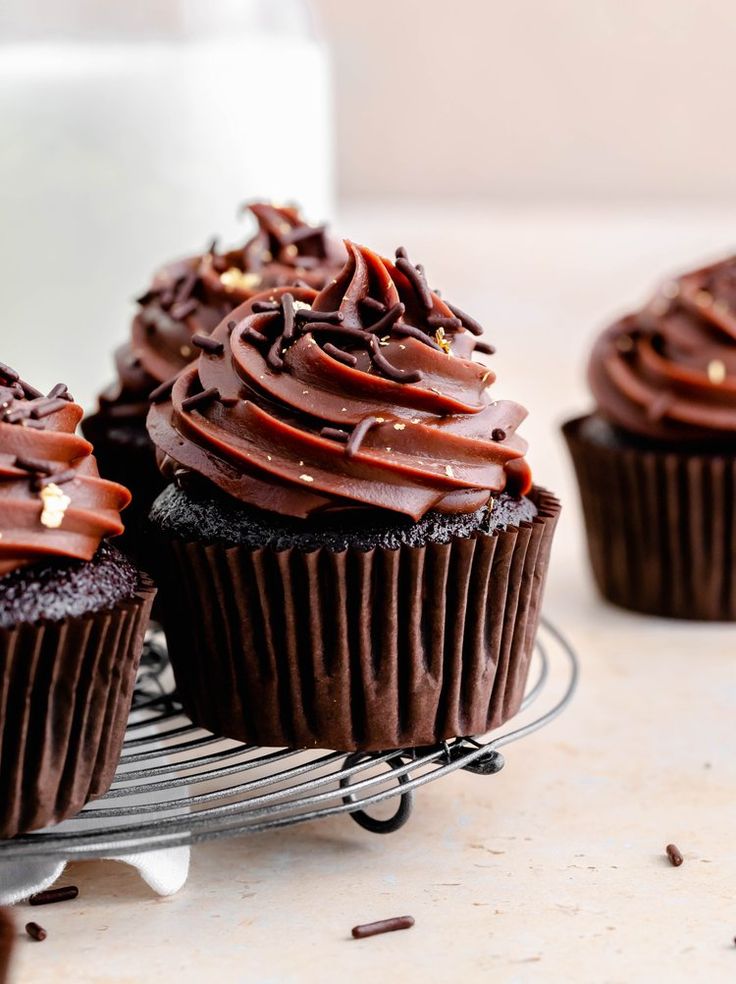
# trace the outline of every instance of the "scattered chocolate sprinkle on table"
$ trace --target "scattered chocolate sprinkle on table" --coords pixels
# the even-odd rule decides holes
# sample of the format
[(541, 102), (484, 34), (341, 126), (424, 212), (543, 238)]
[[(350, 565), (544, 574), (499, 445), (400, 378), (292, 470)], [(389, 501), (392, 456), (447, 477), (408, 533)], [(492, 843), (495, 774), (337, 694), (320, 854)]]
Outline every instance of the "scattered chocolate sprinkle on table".
[(414, 918), (410, 915), (387, 918), (386, 919), (353, 927), (352, 932), (353, 938), (360, 939), (410, 928), (414, 926), (415, 922)]
[(666, 853), (672, 865), (673, 866), (678, 867), (682, 865), (684, 858), (677, 846), (671, 843), (666, 846)]
[(50, 889), (31, 895), (29, 899), (29, 904), (33, 906), (37, 906), (49, 904), (75, 899), (79, 893), (78, 887), (74, 885)]
[(25, 925), (26, 934), (34, 940), (41, 942), (47, 938), (47, 931), (36, 922), (30, 922)]

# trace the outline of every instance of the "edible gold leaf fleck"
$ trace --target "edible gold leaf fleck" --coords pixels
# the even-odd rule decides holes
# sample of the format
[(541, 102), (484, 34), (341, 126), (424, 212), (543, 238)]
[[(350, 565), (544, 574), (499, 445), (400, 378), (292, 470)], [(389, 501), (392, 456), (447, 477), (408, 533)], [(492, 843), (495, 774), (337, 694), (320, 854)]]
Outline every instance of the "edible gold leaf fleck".
[(725, 381), (727, 373), (725, 364), (720, 359), (715, 359), (710, 361), (707, 368), (707, 374), (710, 382), (716, 385), (723, 383)]
[(260, 285), (262, 277), (256, 273), (242, 271), (236, 267), (231, 267), (220, 275), (220, 280), (224, 287), (229, 290), (239, 289), (248, 291), (256, 288)]
[(42, 503), (42, 510), (40, 518), (41, 524), (50, 529), (56, 529), (61, 526), (66, 511), (71, 502), (70, 497), (65, 494), (59, 486), (54, 483), (50, 483), (41, 489), (39, 493)]
[(435, 333), (435, 340), (442, 350), (444, 352), (449, 355), (451, 350), (451, 341), (447, 338), (443, 327), (438, 327)]

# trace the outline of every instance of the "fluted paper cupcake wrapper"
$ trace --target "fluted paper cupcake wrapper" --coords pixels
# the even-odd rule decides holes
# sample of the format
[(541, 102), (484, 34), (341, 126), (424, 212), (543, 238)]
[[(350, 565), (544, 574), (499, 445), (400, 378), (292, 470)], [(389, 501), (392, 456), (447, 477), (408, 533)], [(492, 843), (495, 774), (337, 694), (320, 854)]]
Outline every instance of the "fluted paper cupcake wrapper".
[(12, 952), (15, 943), (16, 929), (9, 908), (0, 907), (0, 984), (6, 984), (8, 977)]
[(736, 457), (608, 446), (587, 438), (581, 426), (587, 418), (577, 418), (562, 428), (576, 469), (587, 534), (589, 554), (596, 582), (603, 596), (618, 605), (647, 614), (702, 620), (736, 620)]
[(517, 712), (525, 689), (559, 503), (551, 494), (538, 488), (534, 493), (539, 517), (516, 528), (415, 548), (304, 552), (209, 545), (170, 540), (163, 544), (159, 578), (171, 658), (181, 699), (194, 722), (218, 734), (266, 746), (319, 747), (347, 750), (417, 746), (454, 736), (483, 733)]
[(136, 595), (111, 609), (57, 622), (22, 623), (11, 629), (0, 629), (0, 838), (7, 838), (60, 821), (76, 813), (90, 800), (103, 794), (110, 787), (120, 755), (139, 661), (155, 588), (143, 575)]

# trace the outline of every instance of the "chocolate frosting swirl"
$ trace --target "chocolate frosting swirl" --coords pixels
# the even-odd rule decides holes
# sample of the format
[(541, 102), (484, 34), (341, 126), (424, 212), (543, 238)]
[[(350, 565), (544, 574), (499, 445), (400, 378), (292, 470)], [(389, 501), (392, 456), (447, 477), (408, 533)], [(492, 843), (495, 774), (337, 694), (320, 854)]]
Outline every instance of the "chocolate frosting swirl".
[(495, 377), (491, 370), (470, 358), (474, 351), (491, 352), (492, 348), (476, 338), (481, 326), (428, 289), (422, 268), (413, 266), (401, 249), (394, 263), (347, 241), (348, 259), (340, 274), (319, 293), (307, 287), (273, 289), (248, 300), (216, 328), (198, 362), (184, 369), (150, 409), (148, 430), (161, 455), (164, 472), (178, 476), (192, 471), (248, 505), (299, 518), (341, 509), (376, 508), (405, 514), (416, 520), (430, 510), (471, 512), (486, 504), (491, 495), (506, 488), (518, 495), (528, 491), (532, 479), (523, 456), (527, 445), (515, 432), (527, 412), (514, 402), (490, 400), (487, 390)]
[(631, 433), (660, 443), (681, 445), (687, 443), (733, 446), (736, 442), (736, 256), (695, 271), (665, 283), (651, 302), (643, 309), (616, 322), (597, 340), (589, 364), (589, 381), (601, 415), (611, 423)]
[(64, 384), (58, 384), (46, 396), (20, 379), (15, 371), (0, 364), (0, 575), (45, 558), (53, 557), (89, 560), (94, 556), (103, 538), (121, 533), (120, 511), (131, 500), (128, 491), (120, 485), (100, 478), (90, 444), (75, 433), (83, 409), (73, 402)]

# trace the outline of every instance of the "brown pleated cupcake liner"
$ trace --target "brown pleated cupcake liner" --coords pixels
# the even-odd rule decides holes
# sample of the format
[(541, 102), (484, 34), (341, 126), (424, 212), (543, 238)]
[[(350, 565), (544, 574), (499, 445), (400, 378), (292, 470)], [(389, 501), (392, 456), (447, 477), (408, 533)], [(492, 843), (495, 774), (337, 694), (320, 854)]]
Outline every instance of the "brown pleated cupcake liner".
[(8, 978), (12, 953), (14, 946), (16, 933), (14, 921), (9, 907), (0, 907), (0, 984), (5, 984), (10, 979)]
[(0, 838), (8, 838), (73, 816), (89, 801), (108, 791), (120, 757), (140, 656), (155, 589), (143, 574), (135, 596), (111, 609), (57, 622), (23, 623), (10, 629), (0, 629)]
[(182, 704), (195, 723), (215, 733), (263, 746), (320, 747), (349, 751), (426, 745), (450, 737), (483, 733), (509, 719), (520, 707), (528, 674), (559, 503), (550, 493), (538, 488), (532, 494), (540, 513), (533, 521), (505, 530), (417, 548), (329, 551), (253, 549), (170, 540), (162, 543), (159, 582), (171, 659)]
[(562, 427), (577, 473), (592, 568), (601, 595), (624, 608), (648, 614), (696, 620), (736, 620), (736, 457), (607, 446), (585, 435), (585, 417), (569, 421)]

